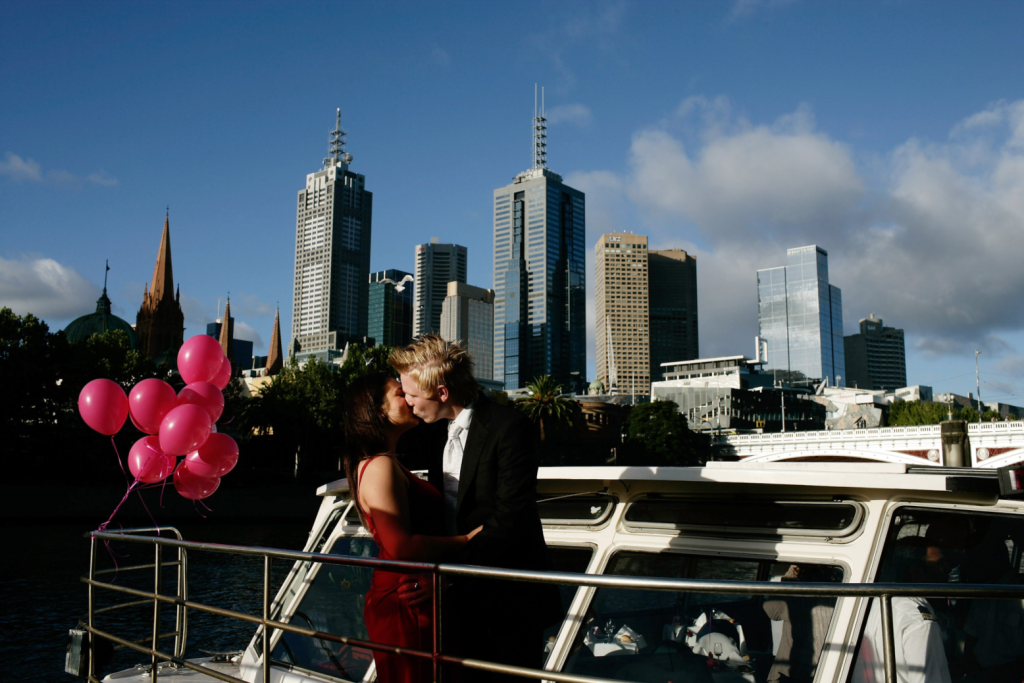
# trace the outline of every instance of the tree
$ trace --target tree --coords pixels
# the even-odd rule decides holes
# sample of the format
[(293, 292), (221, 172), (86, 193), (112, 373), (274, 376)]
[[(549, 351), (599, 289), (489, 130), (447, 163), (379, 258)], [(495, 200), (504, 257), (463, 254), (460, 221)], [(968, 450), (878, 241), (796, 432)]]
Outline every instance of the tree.
[(576, 416), (580, 409), (578, 403), (561, 395), (563, 387), (546, 374), (533, 379), (526, 387), (530, 395), (517, 401), (516, 406), (538, 427), (542, 448), (552, 434), (562, 428), (572, 427)]
[(710, 446), (708, 436), (690, 431), (686, 417), (680, 414), (675, 403), (670, 401), (655, 401), (634, 406), (624, 423), (624, 440), (620, 464), (654, 466), (693, 466), (703, 464), (708, 458)]
[[(946, 403), (918, 401), (896, 401), (889, 407), (888, 426), (897, 426), (934, 425), (949, 419), (950, 406)], [(970, 423), (978, 421), (978, 411), (972, 406), (958, 406), (954, 405), (952, 409), (953, 419), (966, 421)], [(991, 416), (1000, 417), (995, 411), (990, 411), (985, 414), (987, 420)]]
[(307, 472), (337, 469), (337, 458), (345, 441), (343, 425), (342, 400), (345, 390), (357, 377), (373, 372), (382, 372), (394, 376), (394, 372), (387, 363), (392, 348), (381, 346), (367, 348), (351, 343), (345, 362), (340, 368), (312, 359), (300, 368), (293, 358), (272, 381), (262, 387), (259, 394), (246, 403), (240, 414), (239, 432), (253, 435), (253, 440), (261, 442), (257, 448), (275, 459), (270, 465), (275, 469), (289, 469), (297, 461), (300, 469)]

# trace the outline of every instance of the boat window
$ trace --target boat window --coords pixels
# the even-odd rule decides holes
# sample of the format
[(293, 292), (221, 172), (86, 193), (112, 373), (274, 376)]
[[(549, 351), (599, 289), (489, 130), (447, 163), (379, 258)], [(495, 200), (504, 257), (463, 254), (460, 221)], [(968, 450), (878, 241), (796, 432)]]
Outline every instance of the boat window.
[[(896, 644), (897, 671), (901, 677), (915, 676), (919, 680), (994, 681), (1024, 679), (1024, 603), (1019, 599), (974, 600), (904, 597), (892, 598)], [(1024, 582), (1024, 519), (1016, 515), (904, 506), (897, 508), (892, 515), (875, 581), (905, 583), (955, 583), (1019, 585)], [(880, 607), (877, 600), (872, 600), (861, 628), (860, 641), (849, 681), (881, 680), (883, 670)]]
[[(363, 603), (373, 573), (373, 569), (336, 565), (324, 565), (317, 572), (304, 596), (287, 623), (337, 635), (342, 635), (364, 640), (368, 639), (363, 616)], [(272, 660), (346, 681), (361, 681), (373, 660), (371, 650), (341, 644), (316, 638), (283, 632), (272, 652)], [(378, 546), (369, 538), (342, 537), (336, 540), (330, 550), (331, 554), (367, 557), (378, 557)]]
[(537, 506), (542, 523), (550, 525), (594, 525), (603, 523), (614, 507), (616, 498), (605, 494), (543, 494), (538, 497)]
[(701, 531), (709, 533), (729, 533), (733, 534), (843, 536), (853, 533), (860, 524), (862, 513), (860, 506), (851, 502), (758, 501), (731, 499), (709, 499), (650, 496), (633, 502), (625, 511), (626, 526)]
[[(594, 553), (594, 546), (566, 546), (548, 545), (548, 551), (552, 566), (552, 570), (558, 572), (585, 573)], [(560, 629), (571, 604), (579, 588), (574, 586), (559, 585), (559, 590), (563, 612), (562, 619), (548, 627), (544, 632), (545, 652), (551, 652)]]
[[(573, 643), (563, 672), (638, 682), (747, 681), (812, 680), (831, 620), (836, 599), (778, 598), (739, 594), (717, 594), (601, 588), (596, 591)], [(843, 569), (830, 565), (744, 558), (710, 557), (672, 553), (620, 551), (610, 559), (605, 574), (645, 577), (756, 581), (843, 581)]]

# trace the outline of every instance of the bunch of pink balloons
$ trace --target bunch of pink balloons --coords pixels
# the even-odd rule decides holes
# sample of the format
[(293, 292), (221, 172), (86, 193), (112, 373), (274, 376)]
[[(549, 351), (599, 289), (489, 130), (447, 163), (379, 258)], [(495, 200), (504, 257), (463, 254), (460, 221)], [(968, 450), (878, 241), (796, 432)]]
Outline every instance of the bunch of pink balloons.
[[(86, 384), (79, 396), (79, 410), (85, 422), (99, 433), (113, 437), (129, 417), (136, 428), (147, 435), (133, 444), (128, 457), (129, 469), (140, 483), (155, 483), (163, 481), (172, 475), (175, 488), (185, 498), (199, 500), (209, 497), (219, 486), (221, 477), (231, 471), (237, 463), (239, 452), (237, 444), (231, 437), (217, 432), (216, 425), (224, 410), (223, 390), (231, 379), (231, 364), (225, 356), (218, 341), (207, 335), (197, 335), (185, 342), (178, 354), (178, 370), (187, 385), (177, 394), (169, 384), (159, 379), (146, 379), (135, 385), (127, 396), (119, 384), (107, 379), (96, 379)], [(186, 456), (180, 465), (177, 460), (179, 456)]]

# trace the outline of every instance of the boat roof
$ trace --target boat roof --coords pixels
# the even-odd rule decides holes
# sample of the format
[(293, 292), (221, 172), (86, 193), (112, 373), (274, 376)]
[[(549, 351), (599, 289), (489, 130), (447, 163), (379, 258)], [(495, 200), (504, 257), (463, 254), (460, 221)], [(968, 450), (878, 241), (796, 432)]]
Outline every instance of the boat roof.
[[(892, 463), (777, 462), (755, 463), (733, 462), (709, 462), (703, 467), (582, 466), (566, 467), (541, 467), (538, 471), (538, 481), (600, 482), (605, 486), (614, 481), (643, 482), (647, 481), (670, 482), (746, 484), (774, 486), (803, 486), (821, 488), (932, 491), (966, 491), (999, 494), (997, 471), (931, 466), (916, 467)], [(348, 479), (340, 479), (318, 487), (317, 496), (338, 495), (349, 491)]]

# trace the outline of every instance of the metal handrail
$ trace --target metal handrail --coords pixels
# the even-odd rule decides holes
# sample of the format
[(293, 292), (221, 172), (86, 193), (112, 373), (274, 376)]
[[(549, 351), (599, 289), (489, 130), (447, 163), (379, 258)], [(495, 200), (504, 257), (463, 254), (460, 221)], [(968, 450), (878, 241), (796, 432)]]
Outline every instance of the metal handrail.
[[(885, 676), (886, 683), (897, 683), (891, 600), (895, 597), (1000, 598), (1024, 599), (1024, 586), (979, 584), (809, 583), (676, 579), (499, 569), (487, 567), (374, 559), (259, 547), (193, 542), (179, 540), (104, 532), (91, 532), (92, 554), (89, 577), (81, 579), (89, 586), (89, 632), (150, 656), (154, 683), (158, 677), (158, 661), (163, 660), (231, 683), (247, 683), (238, 678), (183, 660), (184, 643), (172, 656), (157, 650), (159, 610), (160, 604), (174, 604), (181, 610), (194, 609), (262, 626), (263, 683), (270, 682), (270, 628), (380, 652), (433, 660), (435, 682), (441, 663), (541, 680), (557, 681), (563, 683), (612, 683), (607, 679), (513, 666), (446, 655), (439, 651), (437, 636), (441, 596), (439, 576), (460, 576), (591, 587), (637, 589), (658, 591), (781, 596), (881, 598)], [(434, 600), (434, 652), (420, 651), (307, 629), (270, 618), (270, 578), (272, 562), (274, 558), (397, 571), (403, 573), (429, 573), (432, 579)], [(159, 593), (160, 551), (162, 546), (264, 558), (263, 602), (262, 617), (193, 602), (182, 596), (170, 597)], [(95, 628), (92, 624), (94, 587), (136, 596), (154, 604), (153, 646), (146, 648)], [(156, 557), (153, 565), (155, 576), (154, 592), (147, 592), (98, 581), (94, 577), (96, 540), (113, 540), (154, 544)], [(88, 680), (99, 683), (94, 671), (93, 642), (91, 637)]]

